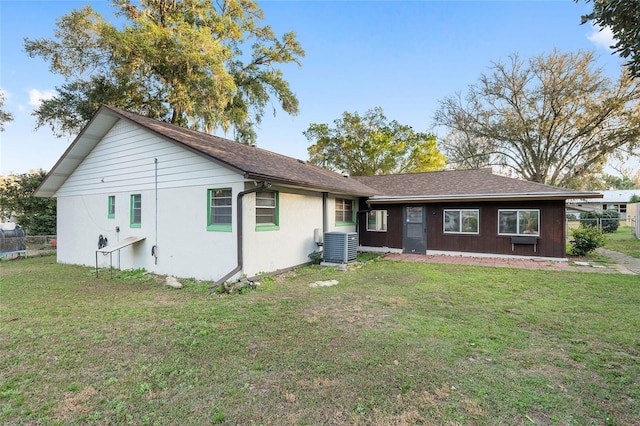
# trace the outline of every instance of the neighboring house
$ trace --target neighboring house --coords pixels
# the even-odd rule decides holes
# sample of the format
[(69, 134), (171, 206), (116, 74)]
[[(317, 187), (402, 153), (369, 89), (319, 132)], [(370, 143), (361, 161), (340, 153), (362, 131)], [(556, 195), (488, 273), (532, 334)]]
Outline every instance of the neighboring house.
[(595, 212), (600, 213), (604, 210), (612, 210), (617, 211), (620, 215), (620, 220), (627, 220), (628, 216), (628, 206), (632, 197), (635, 195), (640, 196), (640, 189), (634, 190), (617, 190), (595, 191), (602, 195), (602, 198), (594, 200), (590, 199), (576, 199), (568, 203), (567, 208), (567, 213), (579, 219), (580, 212)]
[(360, 246), (376, 248), (382, 247), (398, 251), (433, 254), (440, 253), (471, 253), (483, 255), (530, 256), (557, 258), (566, 258), (565, 200), (580, 197), (599, 197), (594, 193), (585, 193), (492, 174), (491, 169), (478, 169), (395, 175), (359, 177), (352, 178), (376, 190), (377, 194), (361, 202), (360, 210), (368, 210), (367, 221), (360, 234)]
[[(103, 106), (68, 148), (36, 191), (37, 196), (58, 198), (58, 261), (62, 263), (118, 267), (122, 269), (143, 268), (154, 273), (222, 282), (234, 278), (287, 269), (308, 262), (310, 253), (320, 250), (324, 232), (358, 232), (362, 249), (424, 253), (438, 251), (565, 258), (564, 200), (597, 196), (493, 175), (489, 169), (354, 178), (341, 175), (303, 161), (112, 108)], [(96, 252), (107, 241), (109, 245), (101, 250), (118, 249), (113, 257)]]

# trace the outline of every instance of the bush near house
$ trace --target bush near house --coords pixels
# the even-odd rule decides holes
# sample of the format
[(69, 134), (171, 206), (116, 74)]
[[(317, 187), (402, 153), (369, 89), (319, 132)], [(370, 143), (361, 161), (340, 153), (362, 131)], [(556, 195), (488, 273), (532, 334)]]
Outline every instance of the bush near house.
[(603, 246), (605, 242), (604, 230), (595, 226), (582, 224), (577, 228), (570, 229), (571, 240), (570, 241), (570, 254), (576, 256), (584, 256), (592, 252), (597, 248)]
[(600, 226), (604, 233), (613, 233), (618, 229), (620, 216), (619, 212), (612, 210), (605, 210), (601, 213), (593, 212), (584, 212), (580, 214), (580, 223), (585, 226)]

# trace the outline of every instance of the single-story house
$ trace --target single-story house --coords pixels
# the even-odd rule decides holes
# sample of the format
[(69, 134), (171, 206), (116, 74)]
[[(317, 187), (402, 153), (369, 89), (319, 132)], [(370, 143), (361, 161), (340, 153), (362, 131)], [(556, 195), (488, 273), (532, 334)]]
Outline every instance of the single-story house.
[(565, 201), (577, 197), (598, 197), (596, 193), (584, 193), (493, 174), (491, 169), (462, 170), (396, 175), (353, 177), (358, 181), (376, 190), (376, 194), (366, 199), (361, 199), (360, 210), (368, 212), (366, 226), (362, 226), (360, 233), (360, 243), (364, 250), (384, 247), (396, 251), (434, 254), (445, 253), (512, 256), (531, 256), (561, 259), (566, 257)]
[(604, 210), (612, 210), (617, 211), (620, 215), (620, 221), (629, 219), (629, 225), (634, 214), (628, 214), (629, 206), (634, 195), (640, 197), (640, 190), (613, 190), (595, 191), (603, 196), (598, 199), (574, 199), (567, 202), (567, 213), (578, 219), (581, 212), (595, 212), (600, 213)]
[(143, 268), (154, 273), (224, 282), (231, 279), (290, 268), (308, 262), (309, 255), (322, 249), (323, 236), (339, 232), (358, 236), (360, 249), (425, 253), (436, 251), (565, 258), (564, 200), (600, 196), (593, 193), (576, 192), (494, 175), (488, 170), (458, 171), (350, 178), (296, 159), (103, 105), (76, 138), (36, 190), (36, 196), (57, 197), (57, 256), (60, 263), (117, 267), (121, 269)]

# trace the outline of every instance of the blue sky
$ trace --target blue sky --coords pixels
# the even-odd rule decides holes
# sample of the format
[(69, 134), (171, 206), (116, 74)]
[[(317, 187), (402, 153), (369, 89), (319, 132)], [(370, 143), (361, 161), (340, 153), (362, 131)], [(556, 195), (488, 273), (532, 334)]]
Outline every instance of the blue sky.
[[(567, 0), (543, 1), (257, 1), (265, 14), (265, 24), (270, 25), (279, 35), (293, 30), (306, 52), (302, 67), (288, 66), (284, 68), (285, 76), (300, 101), (300, 115), (292, 116), (278, 110), (275, 116), (268, 110), (258, 132), (258, 147), (306, 160), (309, 143), (302, 133), (313, 123), (331, 123), (345, 111), (362, 113), (376, 106), (382, 107), (388, 117), (419, 131), (433, 131), (432, 118), (440, 100), (457, 92), (465, 92), (494, 61), (504, 60), (516, 51), (523, 59), (550, 52), (555, 48), (563, 51), (592, 50), (596, 52), (599, 64), (613, 78), (618, 78), (622, 61), (607, 48), (611, 42), (605, 33), (598, 33), (588, 24), (580, 25), (580, 16), (589, 10), (588, 5)], [(0, 174), (19, 173), (38, 168), (50, 169), (74, 138), (54, 138), (47, 128), (34, 129), (35, 119), (30, 115), (40, 99), (49, 96), (64, 81), (49, 72), (47, 64), (39, 59), (29, 58), (24, 51), (23, 38), (52, 38), (57, 18), (88, 3), (108, 19), (113, 19), (111, 4), (107, 1), (43, 0), (0, 0), (0, 88), (8, 98), (4, 108), (14, 115), (14, 121), (5, 125), (5, 131), (0, 133)]]

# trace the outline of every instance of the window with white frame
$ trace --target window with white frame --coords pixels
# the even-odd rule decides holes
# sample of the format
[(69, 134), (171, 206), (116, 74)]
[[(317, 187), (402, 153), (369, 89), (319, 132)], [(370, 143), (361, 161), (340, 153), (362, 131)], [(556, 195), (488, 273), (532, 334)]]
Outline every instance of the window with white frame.
[(445, 233), (452, 233), (475, 234), (479, 233), (479, 209), (444, 209), (444, 223), (443, 228)]
[(279, 224), (278, 211), (278, 192), (268, 191), (256, 192), (256, 230), (267, 230), (278, 229)]
[(223, 188), (221, 189), (208, 189), (208, 213), (207, 230), (214, 231), (232, 231), (232, 188)]
[(351, 225), (355, 223), (354, 217), (353, 200), (347, 199), (335, 198), (335, 217), (336, 225)]
[(539, 235), (540, 221), (540, 210), (536, 209), (516, 209), (512, 210), (504, 209), (498, 210), (498, 233), (501, 235)]
[(372, 210), (367, 213), (367, 231), (380, 232), (387, 232), (387, 210)]

